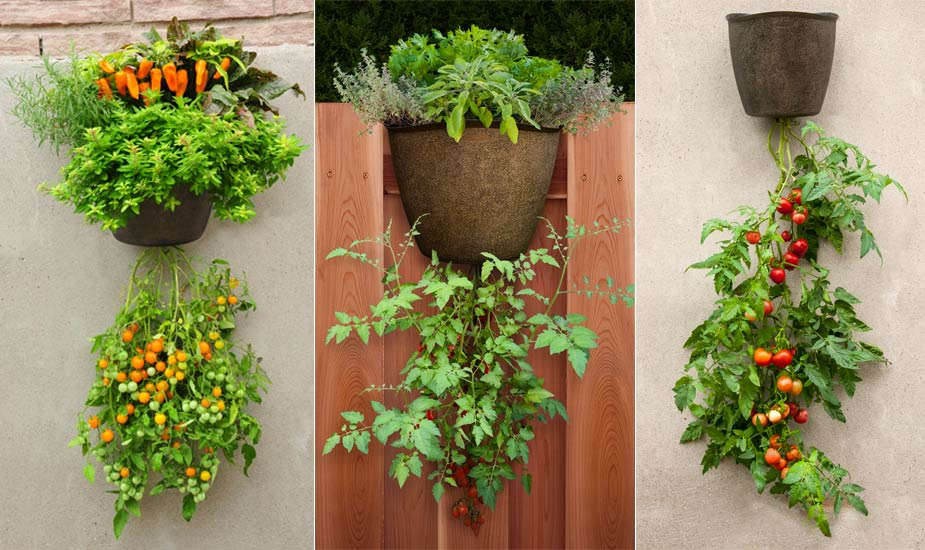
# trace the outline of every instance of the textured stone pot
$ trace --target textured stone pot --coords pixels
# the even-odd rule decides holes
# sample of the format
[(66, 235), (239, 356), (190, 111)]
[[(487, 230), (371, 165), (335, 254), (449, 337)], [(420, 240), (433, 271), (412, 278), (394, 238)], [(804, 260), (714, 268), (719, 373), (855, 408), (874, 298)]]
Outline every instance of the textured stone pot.
[(815, 115), (821, 110), (830, 76), (834, 52), (837, 15), (832, 13), (769, 12), (756, 14), (727, 14), (732, 62), (738, 91), (746, 113), (751, 116), (784, 118)]
[(441, 261), (478, 265), (484, 259), (481, 252), (489, 252), (503, 259), (515, 259), (528, 248), (545, 203), (555, 163), (560, 133), (558, 129), (546, 130), (521, 128), (516, 146), (494, 126), (489, 128), (469, 123), (459, 144), (448, 136), (444, 124), (430, 124), (408, 128), (389, 129), (389, 139), (397, 182), (407, 218), (412, 223), (422, 216), (416, 241), (422, 253), (429, 257), (435, 249)]
[(128, 220), (127, 225), (113, 232), (115, 238), (124, 243), (141, 246), (167, 246), (185, 244), (199, 239), (204, 232), (211, 215), (211, 204), (207, 195), (196, 195), (185, 185), (177, 185), (173, 190), (174, 195), (181, 203), (172, 212), (164, 210), (163, 206), (158, 204), (152, 199), (147, 199), (141, 203), (139, 214)]

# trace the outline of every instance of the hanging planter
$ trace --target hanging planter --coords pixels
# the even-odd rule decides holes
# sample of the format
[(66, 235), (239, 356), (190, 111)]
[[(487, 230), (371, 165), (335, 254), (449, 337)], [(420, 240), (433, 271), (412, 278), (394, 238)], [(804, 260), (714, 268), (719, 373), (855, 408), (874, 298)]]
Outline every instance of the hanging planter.
[(497, 127), (469, 129), (458, 143), (448, 136), (442, 123), (388, 130), (394, 167), (404, 209), (409, 219), (421, 218), (416, 242), (422, 253), (429, 256), (435, 249), (441, 259), (466, 264), (477, 264), (484, 260), (481, 252), (489, 252), (502, 259), (515, 259), (528, 248), (545, 203), (555, 163), (560, 133), (558, 129), (537, 130), (529, 128), (523, 130), (516, 145), (497, 131)]
[(152, 198), (146, 199), (140, 206), (139, 214), (127, 221), (125, 226), (113, 231), (114, 237), (120, 242), (140, 246), (170, 246), (188, 243), (199, 239), (205, 231), (211, 212), (211, 205), (208, 195), (195, 195), (187, 185), (179, 185), (174, 188), (174, 195), (181, 203), (172, 211), (167, 211)]
[(728, 14), (730, 50), (737, 88), (747, 115), (762, 117), (787, 118), (816, 115), (821, 110), (829, 81), (834, 51), (837, 14), (832, 13), (769, 12), (756, 14)]
[(124, 243), (146, 246), (162, 246), (188, 243), (202, 236), (212, 210), (218, 218), (244, 222), (255, 216), (253, 197), (275, 185), (302, 151), (298, 138), (285, 133), (282, 119), (262, 116), (264, 112), (277, 113), (269, 102), (289, 90), (304, 96), (298, 86), (285, 83), (274, 74), (252, 66), (256, 53), (245, 51), (240, 40), (226, 39), (211, 25), (197, 32), (174, 18), (164, 38), (154, 29), (145, 34), (146, 42), (131, 44), (105, 56), (72, 54), (68, 61), (59, 64), (43, 57), (45, 71), (34, 78), (18, 77), (10, 83), (18, 102), (13, 111), (42, 144), (46, 141), (56, 149), (70, 147), (70, 160), (62, 170), (62, 182), (42, 188)]
[(337, 68), (335, 85), (344, 100), (351, 103), (366, 125), (384, 123), (388, 128), (397, 182), (409, 223), (421, 219), (416, 244), (427, 257), (435, 251), (441, 259), (468, 264), (482, 263), (487, 252), (501, 259), (515, 259), (528, 248), (542, 212), (554, 168), (560, 131), (587, 133), (619, 111), (622, 98), (611, 84), (611, 73), (606, 67), (596, 72), (591, 54), (582, 70), (563, 67), (558, 61), (529, 56), (521, 34), (473, 27), (444, 34), (434, 30), (433, 37), (417, 35), (392, 46), (390, 59), (382, 68), (364, 52), (361, 64), (349, 75)]

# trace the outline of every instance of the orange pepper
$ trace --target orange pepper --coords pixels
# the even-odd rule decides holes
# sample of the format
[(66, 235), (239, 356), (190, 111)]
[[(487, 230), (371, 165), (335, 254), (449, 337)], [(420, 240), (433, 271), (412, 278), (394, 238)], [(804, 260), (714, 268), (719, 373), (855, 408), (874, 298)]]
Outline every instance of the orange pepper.
[(112, 99), (112, 91), (108, 82), (106, 78), (100, 78), (97, 82), (99, 89), (99, 97), (108, 99)]
[(160, 91), (161, 88), (162, 72), (160, 69), (155, 68), (150, 71), (150, 88), (155, 91)]
[(178, 75), (176, 67), (174, 63), (169, 63), (163, 66), (163, 75), (166, 82), (167, 86), (170, 91), (176, 91), (177, 87)]
[(114, 67), (108, 62), (104, 60), (100, 60), (99, 62), (99, 66), (104, 72), (108, 74), (112, 74), (116, 72)]
[(126, 76), (126, 81), (129, 94), (133, 99), (139, 99), (139, 86), (138, 81), (136, 77), (134, 69), (131, 67), (125, 67), (123, 70)]
[(137, 78), (140, 80), (145, 78), (149, 73), (153, 66), (153, 62), (145, 59), (142, 59), (137, 72)]
[(202, 93), (205, 89), (208, 78), (208, 74), (207, 65), (205, 60), (198, 60), (195, 65), (196, 81), (196, 93)]
[(177, 71), (176, 97), (182, 97), (185, 93), (188, 83), (188, 75), (187, 70), (183, 69)]
[[(220, 65), (223, 71), (227, 74), (231, 62), (230, 58), (226, 57), (221, 60)], [(221, 72), (216, 72), (212, 79), (219, 80), (222, 76)]]
[(118, 71), (115, 75), (115, 82), (118, 93), (123, 96), (126, 94), (127, 86), (127, 79), (125, 71)]

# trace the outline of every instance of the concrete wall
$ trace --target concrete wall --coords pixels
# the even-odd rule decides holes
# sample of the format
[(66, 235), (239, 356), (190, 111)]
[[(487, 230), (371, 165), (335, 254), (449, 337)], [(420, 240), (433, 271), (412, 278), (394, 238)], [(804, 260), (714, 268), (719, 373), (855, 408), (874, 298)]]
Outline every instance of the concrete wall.
[[(256, 199), (257, 217), (245, 225), (212, 220), (203, 238), (185, 249), (206, 259), (226, 258), (236, 270), (246, 271), (252, 296), (259, 307), (241, 322), (237, 338), (254, 346), (273, 383), (263, 404), (253, 409), (265, 429), (248, 479), (237, 466), (222, 464), (221, 475), (189, 525), (183, 520), (177, 491), (142, 500), (143, 518), (131, 518), (120, 542), (111, 533), (113, 495), (105, 493), (111, 486), (99, 480), (90, 486), (80, 473), (84, 462), (78, 449), (66, 449), (94, 373), (88, 338), (109, 326), (118, 311), (132, 265), (139, 251), (84, 223), (71, 209), (34, 190), (39, 181), (56, 181), (58, 168), (67, 160), (35, 147), (28, 132), (10, 115), (11, 97), (5, 86), (0, 87), (0, 337), (0, 376), (6, 389), (0, 403), (0, 484), (4, 510), (0, 519), (1, 549), (104, 548), (310, 548), (313, 525), (313, 238), (312, 149), (299, 156), (287, 179)], [(310, 91), (314, 89), (314, 48), (306, 46), (259, 48), (258, 63)], [(287, 94), (277, 102), (290, 130), (311, 145), (313, 138), (313, 98), (304, 101)], [(37, 61), (0, 58), (0, 80), (31, 70)]]
[[(922, 546), (925, 536), (919, 513), (925, 482), (921, 472), (925, 441), (920, 412), (925, 381), (920, 363), (925, 253), (920, 237), (925, 219), (925, 189), (920, 183), (925, 145), (923, 88), (925, 5), (915, 1), (873, 2), (858, 0), (835, 2), (677, 2), (641, 0), (637, 4), (637, 152), (637, 394), (637, 539), (639, 548), (736, 548), (793, 545), (814, 548), (894, 548)], [(710, 217), (723, 217), (738, 204), (763, 204), (778, 176), (765, 147), (769, 121), (745, 116), (736, 90), (729, 54), (726, 13), (772, 10), (836, 11), (839, 16), (834, 67), (823, 111), (813, 119), (834, 134), (860, 146), (885, 171), (906, 185), (910, 195), (908, 204), (893, 190), (885, 195), (882, 205), (866, 208), (868, 224), (877, 237), (885, 259), (882, 266), (874, 255), (859, 261), (857, 238), (849, 239), (844, 257), (825, 249), (821, 260), (832, 269), (831, 279), (863, 300), (858, 314), (874, 328), (866, 339), (883, 348), (893, 363), (889, 368), (866, 367), (856, 397), (845, 400), (846, 426), (832, 420), (816, 405), (803, 431), (806, 441), (824, 450), (853, 474), (852, 480), (867, 488), (864, 494), (871, 514), (868, 519), (848, 508), (833, 524), (833, 538), (827, 541), (779, 496), (757, 495), (747, 470), (729, 462), (701, 477), (702, 442), (682, 446), (677, 442), (689, 418), (675, 410), (671, 389), (689, 355), (681, 348), (690, 331), (708, 315), (715, 299), (712, 284), (702, 271), (683, 272), (686, 266), (716, 251), (710, 244), (699, 246), (700, 224)]]

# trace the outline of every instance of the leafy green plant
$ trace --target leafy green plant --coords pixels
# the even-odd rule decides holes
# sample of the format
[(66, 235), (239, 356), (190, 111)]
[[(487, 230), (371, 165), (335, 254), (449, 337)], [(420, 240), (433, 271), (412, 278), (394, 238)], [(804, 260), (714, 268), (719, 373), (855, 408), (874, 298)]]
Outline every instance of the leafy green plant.
[(130, 44), (111, 54), (80, 56), (73, 52), (66, 65), (43, 58), (44, 75), (15, 77), (8, 82), (18, 100), (13, 112), (42, 144), (48, 141), (58, 152), (61, 146), (72, 146), (70, 163), (63, 169), (64, 181), (49, 190), (56, 199), (71, 204), (91, 223), (100, 223), (104, 230), (118, 229), (139, 212), (141, 203), (150, 198), (170, 212), (180, 203), (172, 189), (178, 185), (187, 185), (198, 195), (208, 194), (218, 217), (243, 222), (255, 215), (251, 198), (279, 181), (303, 149), (298, 138), (285, 134), (279, 117), (265, 118), (262, 111), (276, 112), (269, 102), (289, 90), (304, 96), (300, 88), (252, 65), (257, 54), (244, 50), (241, 41), (222, 37), (211, 24), (196, 32), (174, 18), (164, 40), (154, 28), (146, 34), (147, 43)]
[[(78, 414), (77, 435), (68, 446), (80, 446), (84, 455), (92, 455), (102, 464), (105, 479), (115, 485), (114, 534), (119, 538), (131, 513), (138, 516), (149, 479), (155, 474), (161, 477), (148, 492), (152, 496), (173, 488), (184, 494), (182, 514), (188, 522), (218, 476), (220, 451), (230, 463), (239, 449), (244, 459), (245, 476), (256, 455), (254, 445), (260, 440), (261, 426), (246, 410), (250, 402), (259, 403), (269, 381), (252, 349), (232, 340), (238, 314), (254, 308), (245, 283), (232, 276), (225, 261), (214, 260), (207, 270), (199, 271), (179, 248), (153, 248), (140, 255), (131, 276), (124, 305), (110, 328), (94, 338), (92, 351), (98, 355), (95, 378), (85, 404), (95, 411)], [(83, 471), (89, 482), (94, 482), (96, 470), (89, 461)]]
[[(437, 121), (445, 123), (449, 135), (459, 142), (470, 116), (487, 128), (497, 121), (501, 133), (516, 144), (522, 123), (540, 129), (541, 122), (573, 133), (592, 129), (619, 110), (622, 98), (609, 82), (611, 74), (606, 66), (598, 76), (592, 63), (579, 70), (562, 67), (558, 61), (529, 56), (522, 34), (472, 27), (467, 30), (456, 30), (445, 35), (433, 30), (433, 38), (417, 34), (394, 45), (387, 65), (391, 81), (373, 71), (374, 61), (363, 52), (363, 60), (353, 74), (347, 74), (337, 67), (335, 85), (344, 100), (352, 103), (364, 122), (413, 123)], [(414, 117), (403, 116), (414, 112)]]
[[(570, 219), (566, 231), (560, 235), (548, 221), (553, 249), (533, 249), (510, 262), (486, 253), (484, 262), (469, 273), (440, 262), (435, 253), (419, 281), (404, 281), (399, 269), (414, 242), (416, 223), (399, 244), (393, 246), (390, 231), (377, 238), (358, 241), (329, 253), (328, 259), (345, 256), (380, 270), (386, 289), (383, 297), (366, 316), (336, 313), (338, 323), (330, 328), (325, 342), (341, 343), (353, 333), (366, 344), (373, 333), (379, 336), (397, 331), (412, 331), (421, 338), (417, 351), (411, 354), (402, 372), (404, 378), (397, 386), (373, 385), (363, 393), (391, 394), (404, 404), (390, 409), (380, 401), (370, 401), (376, 416), (369, 422), (360, 411), (343, 411), (344, 426), (325, 441), (324, 455), (338, 447), (367, 453), (372, 438), (400, 449), (388, 472), (402, 486), (410, 475), (422, 476), (424, 462), (433, 463), (433, 497), (439, 501), (448, 487), (465, 487), (466, 491), (453, 507), (453, 516), (466, 518), (475, 531), (484, 520), (480, 505), (493, 506), (506, 481), (518, 478), (529, 494), (533, 481), (527, 465), (535, 423), (566, 415), (566, 409), (535, 374), (527, 358), (530, 350), (545, 350), (552, 354), (564, 353), (576, 374), (583, 377), (591, 350), (597, 346), (597, 334), (584, 325), (585, 318), (576, 314), (563, 316), (552, 313), (557, 298), (570, 293), (633, 305), (633, 285), (621, 289), (610, 278), (598, 285), (568, 287), (564, 276), (578, 244), (588, 237), (618, 232), (630, 222), (615, 219), (587, 230)], [(529, 286), (542, 264), (561, 270), (556, 292), (546, 297)], [(388, 266), (360, 251), (367, 242), (383, 248), (391, 260)], [(529, 316), (528, 308), (540, 309)], [(428, 308), (415, 308), (425, 301)]]
[(103, 230), (118, 229), (139, 212), (142, 201), (152, 199), (172, 211), (179, 203), (173, 192), (175, 185), (186, 184), (197, 195), (208, 194), (218, 218), (244, 222), (255, 216), (251, 198), (272, 186), (291, 165), (302, 150), (298, 139), (284, 133), (281, 119), (253, 118), (253, 128), (232, 112), (219, 115), (205, 113), (197, 105), (188, 105), (182, 100), (175, 105), (157, 104), (143, 109), (118, 111), (108, 127), (87, 129), (84, 143), (72, 150), (70, 162), (62, 169), (63, 181), (52, 187), (42, 187), (59, 201), (70, 204), (91, 223), (100, 223)]
[[(714, 233), (723, 232), (719, 252), (689, 267), (707, 270), (719, 297), (711, 316), (694, 330), (684, 346), (692, 351), (685, 374), (674, 386), (677, 409), (690, 411), (694, 418), (681, 436), (682, 443), (708, 438), (707, 448), (702, 461), (704, 474), (728, 457), (748, 468), (760, 493), (772, 483), (771, 493), (787, 495), (789, 507), (801, 505), (823, 534), (830, 536), (829, 519), (823, 505), (832, 499), (836, 516), (846, 503), (866, 515), (859, 485), (848, 482), (848, 473), (817, 449), (805, 447), (799, 429), (788, 424), (788, 418), (801, 425), (809, 420), (808, 406), (815, 401), (833, 419), (846, 422), (838, 392), (853, 396), (860, 378), (859, 367), (867, 362), (887, 363), (882, 350), (857, 338), (871, 329), (855, 315), (859, 300), (842, 287), (833, 287), (828, 269), (819, 264), (819, 249), (825, 241), (841, 254), (845, 233), (858, 233), (861, 258), (871, 251), (881, 253), (860, 209), (870, 198), (878, 202), (885, 187), (894, 186), (906, 194), (899, 182), (874, 171), (875, 165), (855, 146), (830, 136), (810, 121), (798, 133), (792, 120), (782, 118), (771, 129), (767, 146), (781, 174), (775, 189), (769, 193), (770, 204), (761, 208), (739, 207), (739, 220), (712, 219), (704, 224), (701, 243)], [(791, 143), (799, 144), (802, 151), (793, 157)]]

